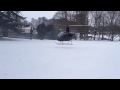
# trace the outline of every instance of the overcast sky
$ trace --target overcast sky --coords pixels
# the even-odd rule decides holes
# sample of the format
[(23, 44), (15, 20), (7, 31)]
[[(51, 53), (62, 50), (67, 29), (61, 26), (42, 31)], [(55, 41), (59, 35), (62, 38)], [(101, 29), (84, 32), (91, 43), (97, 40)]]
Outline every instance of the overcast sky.
[(56, 11), (22, 11), (21, 14), (25, 17), (27, 17), (27, 20), (30, 21), (31, 21), (31, 17), (32, 18), (38, 19), (38, 17), (46, 17), (48, 19), (52, 18)]

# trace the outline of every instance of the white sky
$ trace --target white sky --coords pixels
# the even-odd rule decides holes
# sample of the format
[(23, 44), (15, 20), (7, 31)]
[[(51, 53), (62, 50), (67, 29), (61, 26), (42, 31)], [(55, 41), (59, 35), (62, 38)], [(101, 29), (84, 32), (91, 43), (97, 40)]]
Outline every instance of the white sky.
[(52, 18), (55, 13), (56, 12), (58, 11), (22, 11), (21, 13), (24, 17), (28, 17), (27, 18), (26, 20), (31, 21), (31, 18), (33, 18), (37, 19), (39, 17), (46, 17), (48, 19)]

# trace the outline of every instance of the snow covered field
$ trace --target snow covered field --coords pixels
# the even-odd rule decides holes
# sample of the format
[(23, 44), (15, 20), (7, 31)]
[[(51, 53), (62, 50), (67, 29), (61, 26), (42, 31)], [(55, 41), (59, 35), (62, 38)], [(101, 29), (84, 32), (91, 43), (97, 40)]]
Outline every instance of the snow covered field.
[(56, 45), (54, 40), (39, 40), (19, 39), (11, 39), (10, 41), (8, 40), (0, 40), (0, 79), (114, 79), (119, 78), (120, 80), (120, 42), (118, 41), (110, 42), (112, 41), (73, 41), (73, 45)]

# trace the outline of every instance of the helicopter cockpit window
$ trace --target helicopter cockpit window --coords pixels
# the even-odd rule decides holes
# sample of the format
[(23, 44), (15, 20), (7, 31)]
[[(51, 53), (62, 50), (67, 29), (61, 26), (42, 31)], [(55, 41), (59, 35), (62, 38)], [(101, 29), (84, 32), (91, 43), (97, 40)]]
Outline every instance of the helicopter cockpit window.
[(61, 37), (64, 33), (65, 32), (60, 32), (58, 35), (58, 37)]

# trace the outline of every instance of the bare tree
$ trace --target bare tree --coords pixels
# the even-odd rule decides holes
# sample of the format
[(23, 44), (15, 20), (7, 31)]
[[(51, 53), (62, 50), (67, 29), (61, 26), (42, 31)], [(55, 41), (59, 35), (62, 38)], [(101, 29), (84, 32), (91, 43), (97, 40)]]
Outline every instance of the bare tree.
[[(91, 13), (92, 22), (94, 26), (95, 28), (96, 26), (95, 30), (96, 29), (98, 33), (99, 38), (98, 36), (98, 40), (100, 40), (100, 36), (102, 33), (102, 39), (103, 37), (103, 31), (105, 24), (104, 15), (104, 11), (91, 11), (90, 15)], [(95, 34), (94, 36), (94, 41), (95, 39)]]
[(118, 33), (118, 29), (117, 29), (119, 24), (120, 16), (120, 12), (118, 11), (107, 11), (106, 17), (109, 29), (109, 34), (111, 38), (111, 41), (113, 41), (115, 37)]
[[(76, 23), (76, 24), (83, 25), (88, 25), (88, 11), (75, 11), (74, 16), (75, 19), (74, 19)], [(79, 37), (85, 39), (83, 40), (87, 39), (88, 33), (88, 27), (77, 27), (77, 32), (82, 33), (80, 36), (82, 37)]]
[[(89, 23), (88, 18), (88, 11), (60, 11), (56, 12), (56, 14), (54, 16), (55, 25), (56, 24), (64, 25), (77, 24), (84, 25), (88, 25), (88, 21)], [(87, 31), (88, 33), (88, 27), (71, 27), (69, 28), (75, 31), (80, 33), (83, 32), (84, 32), (84, 36), (88, 36)], [(86, 37), (83, 38), (86, 39)]]

